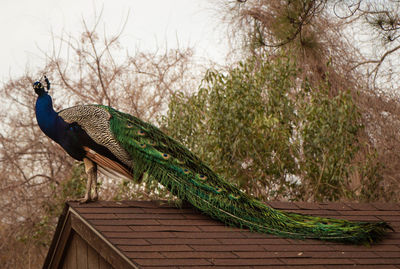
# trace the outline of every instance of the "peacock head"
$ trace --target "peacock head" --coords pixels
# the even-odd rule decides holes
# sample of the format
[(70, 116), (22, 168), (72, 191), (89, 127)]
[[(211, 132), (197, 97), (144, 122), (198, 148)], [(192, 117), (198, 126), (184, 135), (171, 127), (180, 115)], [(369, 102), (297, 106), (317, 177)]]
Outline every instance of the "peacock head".
[(35, 81), (37, 82), (33, 83), (33, 87), (35, 91), (36, 94), (40, 96), (41, 95), (44, 93), (45, 93), (45, 91), (43, 86), (41, 82), (39, 81)]
[[(36, 94), (40, 96), (48, 92), (46, 91), (45, 90), (45, 89), (42, 83), (41, 82), (41, 78), (40, 80), (33, 83), (33, 87), (34, 89)], [(45, 76), (44, 75), (47, 90), (51, 89), (50, 88), (50, 83), (47, 77)]]

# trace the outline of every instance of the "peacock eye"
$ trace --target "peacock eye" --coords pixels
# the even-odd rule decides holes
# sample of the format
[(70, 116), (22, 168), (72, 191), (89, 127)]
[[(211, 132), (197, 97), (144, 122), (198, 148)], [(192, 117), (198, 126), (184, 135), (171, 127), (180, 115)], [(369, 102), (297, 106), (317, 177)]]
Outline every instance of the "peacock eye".
[(170, 158), (170, 155), (166, 153), (162, 153), (162, 157), (166, 160)]
[(199, 174), (198, 177), (199, 179), (204, 181), (205, 180), (207, 179), (207, 176), (203, 175), (204, 174)]
[(189, 172), (189, 169), (185, 169), (187, 168), (183, 169), (183, 173), (186, 174), (190, 173)]
[(142, 148), (146, 148), (146, 144), (145, 143), (141, 143), (139, 146)]
[(33, 84), (34, 89), (38, 89), (42, 88), (42, 86), (41, 82), (37, 81)]
[(143, 130), (139, 130), (138, 133), (138, 135), (144, 136), (145, 134), (145, 132)]

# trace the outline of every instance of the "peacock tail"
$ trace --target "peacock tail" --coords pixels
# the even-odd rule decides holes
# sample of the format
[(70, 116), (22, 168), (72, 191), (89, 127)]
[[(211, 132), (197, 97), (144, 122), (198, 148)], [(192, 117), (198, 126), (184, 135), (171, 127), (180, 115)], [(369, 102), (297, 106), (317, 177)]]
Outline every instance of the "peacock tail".
[(134, 178), (139, 178), (143, 173), (147, 173), (152, 180), (156, 180), (181, 199), (187, 201), (204, 213), (229, 225), (248, 228), (254, 231), (273, 234), (289, 238), (300, 239), (314, 239), (359, 244), (368, 244), (376, 242), (384, 236), (388, 229), (393, 229), (385, 222), (353, 222), (344, 220), (310, 216), (286, 212), (274, 209), (244, 193), (215, 173), (203, 162), (185, 147), (165, 134), (156, 127), (131, 115), (120, 112), (110, 107), (98, 105), (97, 107), (104, 109), (110, 114), (109, 127), (115, 139), (128, 154), (133, 162), (132, 169)]

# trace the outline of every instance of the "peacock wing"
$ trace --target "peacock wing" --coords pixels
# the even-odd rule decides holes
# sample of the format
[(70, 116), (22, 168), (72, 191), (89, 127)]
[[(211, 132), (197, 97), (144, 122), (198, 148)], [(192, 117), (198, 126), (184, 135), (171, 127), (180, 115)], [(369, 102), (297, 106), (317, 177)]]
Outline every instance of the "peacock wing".
[(77, 123), (87, 134), (92, 140), (98, 144), (107, 148), (114, 156), (128, 167), (132, 167), (132, 160), (130, 156), (115, 138), (110, 128), (110, 122), (111, 116), (109, 112), (101, 106), (93, 105), (80, 105), (68, 108), (61, 111), (57, 114), (65, 121), (68, 123)]

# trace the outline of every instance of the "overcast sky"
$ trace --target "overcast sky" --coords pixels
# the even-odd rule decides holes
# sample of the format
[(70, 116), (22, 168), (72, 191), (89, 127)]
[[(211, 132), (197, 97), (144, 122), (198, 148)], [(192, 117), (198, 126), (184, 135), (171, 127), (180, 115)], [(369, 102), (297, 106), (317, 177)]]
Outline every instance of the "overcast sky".
[(222, 40), (221, 28), (217, 27), (219, 22), (210, 0), (91, 0), (1, 0), (0, 7), (0, 31), (1, 35), (0, 50), (0, 81), (4, 82), (11, 76), (15, 78), (23, 73), (28, 68), (33, 71), (43, 66), (43, 53), (39, 50), (50, 51), (52, 44), (51, 32), (58, 36), (64, 33), (79, 36), (82, 30), (82, 18), (86, 20), (89, 24), (93, 22), (95, 11), (100, 12), (103, 8), (102, 23), (109, 34), (116, 33), (122, 26), (129, 13), (128, 21), (121, 39), (123, 47), (129, 49), (151, 50), (168, 44), (168, 48), (175, 48), (178, 41), (181, 47), (191, 46), (195, 47), (197, 56), (211, 58), (216, 61), (222, 61), (226, 45)]

